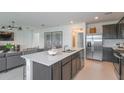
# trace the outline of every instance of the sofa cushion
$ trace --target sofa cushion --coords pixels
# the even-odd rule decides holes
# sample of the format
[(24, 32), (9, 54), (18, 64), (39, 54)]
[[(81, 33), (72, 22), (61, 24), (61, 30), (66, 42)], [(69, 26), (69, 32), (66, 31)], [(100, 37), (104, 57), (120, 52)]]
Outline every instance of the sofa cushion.
[(0, 58), (1, 58), (5, 57), (5, 53), (0, 53)]
[(22, 54), (22, 52), (16, 52), (14, 53), (6, 53), (6, 57), (17, 56), (23, 55)]

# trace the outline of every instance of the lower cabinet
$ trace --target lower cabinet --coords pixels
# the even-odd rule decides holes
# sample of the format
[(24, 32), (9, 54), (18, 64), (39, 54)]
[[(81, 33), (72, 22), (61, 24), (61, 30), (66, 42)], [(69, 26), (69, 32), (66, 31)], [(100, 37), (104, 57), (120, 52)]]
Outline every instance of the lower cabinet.
[(76, 75), (77, 71), (77, 60), (76, 59), (72, 59), (72, 77), (74, 77)]
[[(81, 68), (81, 63), (80, 54), (78, 53), (72, 56), (72, 79), (74, 77)], [(73, 58), (73, 56), (74, 56), (74, 57)]]
[(123, 80), (124, 80), (124, 58), (121, 63), (121, 74), (120, 79)]
[(65, 58), (62, 60), (56, 63), (51, 66), (47, 66), (37, 63), (33, 62), (33, 79), (36, 80), (69, 80), (73, 78), (81, 68), (81, 58), (84, 58), (80, 56), (80, 53), (82, 52), (79, 52), (74, 54), (70, 56), (69, 56), (66, 58)]
[(78, 72), (81, 68), (81, 61), (79, 56), (77, 56), (77, 70)]
[(85, 64), (84, 61), (84, 50), (81, 50), (80, 53), (80, 58), (81, 64), (81, 68), (83, 68)]
[(71, 78), (71, 61), (69, 62), (68, 63), (63, 65), (62, 68), (62, 80), (70, 80)]
[(52, 80), (61, 80), (61, 62), (58, 62), (52, 66)]
[(103, 47), (103, 61), (108, 61), (113, 62), (115, 57), (114, 57), (113, 53), (113, 49), (108, 47)]

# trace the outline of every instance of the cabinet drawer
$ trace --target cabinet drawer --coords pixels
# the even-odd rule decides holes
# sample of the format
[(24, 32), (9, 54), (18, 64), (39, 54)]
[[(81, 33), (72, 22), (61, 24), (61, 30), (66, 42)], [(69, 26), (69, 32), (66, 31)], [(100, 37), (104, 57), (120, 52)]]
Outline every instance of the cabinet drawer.
[(68, 57), (62, 60), (62, 65), (64, 65), (71, 61), (71, 56)]
[(79, 55), (79, 53), (74, 54), (72, 55), (72, 59), (74, 59), (78, 57)]

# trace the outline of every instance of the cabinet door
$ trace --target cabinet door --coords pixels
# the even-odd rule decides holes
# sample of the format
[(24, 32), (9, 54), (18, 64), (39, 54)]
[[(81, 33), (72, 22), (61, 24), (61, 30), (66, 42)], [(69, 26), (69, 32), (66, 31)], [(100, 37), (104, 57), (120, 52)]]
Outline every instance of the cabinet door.
[(62, 66), (62, 80), (70, 80), (71, 78), (71, 61), (66, 64)]
[(124, 58), (121, 63), (121, 80), (124, 80)]
[(112, 48), (107, 47), (103, 47), (103, 61), (108, 61), (113, 62), (114, 56), (113, 57), (113, 52)]
[(77, 73), (81, 68), (81, 64), (80, 57), (78, 55), (76, 59), (77, 59)]
[(104, 25), (103, 28), (103, 39), (116, 39), (117, 37), (116, 25), (114, 24), (110, 24), (112, 25)]
[(44, 35), (44, 46), (46, 50), (47, 48), (47, 50), (52, 48), (51, 43), (51, 32), (45, 32)]
[(121, 24), (117, 25), (119, 27), (117, 28), (118, 34), (118, 38), (120, 39), (124, 39), (124, 23), (123, 20)]
[(80, 52), (80, 56), (81, 64), (81, 68), (83, 68), (85, 64), (84, 63), (84, 50), (83, 50), (81, 51)]
[(73, 60), (72, 58), (72, 77), (74, 77), (76, 75), (77, 71), (77, 61), (75, 57)]
[(52, 79), (55, 80), (61, 80), (61, 62), (58, 62), (52, 66)]
[(52, 47), (61, 48), (62, 48), (62, 32), (60, 31), (56, 31), (58, 32), (52, 32)]

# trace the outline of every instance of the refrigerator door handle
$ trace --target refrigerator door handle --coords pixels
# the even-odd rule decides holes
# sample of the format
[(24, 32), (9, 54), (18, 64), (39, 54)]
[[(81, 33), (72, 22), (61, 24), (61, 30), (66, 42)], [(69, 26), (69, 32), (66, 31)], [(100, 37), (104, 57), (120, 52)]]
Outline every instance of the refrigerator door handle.
[(87, 47), (91, 47), (91, 42), (88, 42), (87, 45)]
[(92, 41), (91, 46), (91, 51), (94, 52), (94, 41)]

